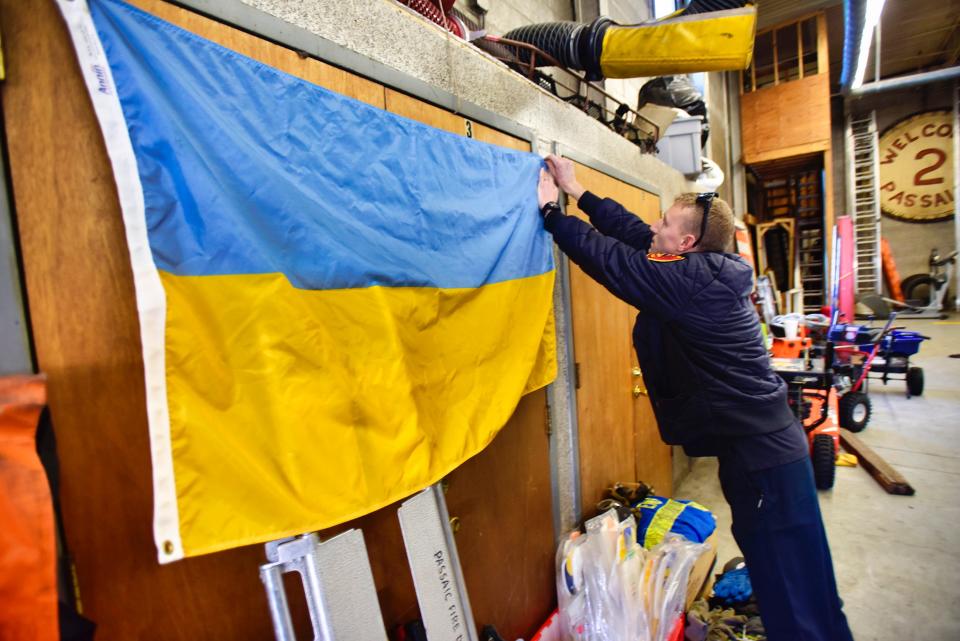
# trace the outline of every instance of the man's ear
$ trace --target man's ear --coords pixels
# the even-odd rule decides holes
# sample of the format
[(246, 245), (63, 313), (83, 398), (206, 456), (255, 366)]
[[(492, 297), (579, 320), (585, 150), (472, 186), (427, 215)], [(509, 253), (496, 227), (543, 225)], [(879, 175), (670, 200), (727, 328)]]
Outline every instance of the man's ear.
[(694, 246), (697, 240), (697, 236), (693, 230), (693, 219), (696, 218), (695, 208), (689, 207), (684, 210), (686, 218), (685, 223), (687, 223), (686, 227), (689, 231), (682, 235), (680, 243), (680, 251), (685, 252), (690, 251)]
[(693, 246), (696, 241), (696, 237), (692, 234), (684, 234), (681, 238), (678, 249), (682, 253), (690, 250)]

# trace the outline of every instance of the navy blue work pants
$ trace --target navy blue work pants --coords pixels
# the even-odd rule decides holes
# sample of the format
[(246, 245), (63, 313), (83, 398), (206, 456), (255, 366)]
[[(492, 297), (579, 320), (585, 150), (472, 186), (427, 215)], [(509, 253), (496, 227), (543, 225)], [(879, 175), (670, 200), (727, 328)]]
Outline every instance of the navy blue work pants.
[(735, 456), (720, 459), (720, 480), (725, 497), (731, 508), (733, 518), (732, 533), (744, 556), (769, 641), (853, 641), (838, 595), (830, 552), (820, 512), (810, 458), (750, 473)]

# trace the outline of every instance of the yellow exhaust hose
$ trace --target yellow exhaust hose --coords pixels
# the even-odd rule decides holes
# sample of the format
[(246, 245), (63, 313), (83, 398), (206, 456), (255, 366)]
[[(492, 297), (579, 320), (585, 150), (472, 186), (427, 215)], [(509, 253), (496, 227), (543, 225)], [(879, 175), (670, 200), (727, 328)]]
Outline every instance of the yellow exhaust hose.
[(756, 7), (749, 5), (742, 8), (683, 16), (668, 17), (657, 22), (631, 26), (610, 26), (604, 35), (600, 65), (605, 78), (632, 78), (707, 71), (739, 70), (748, 67), (752, 58), (756, 26)]

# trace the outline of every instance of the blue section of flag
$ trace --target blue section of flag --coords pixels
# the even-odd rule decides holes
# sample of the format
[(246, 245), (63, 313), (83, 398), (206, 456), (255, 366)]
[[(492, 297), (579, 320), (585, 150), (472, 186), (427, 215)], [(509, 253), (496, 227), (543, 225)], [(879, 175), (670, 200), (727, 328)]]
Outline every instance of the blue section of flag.
[(143, 189), (151, 249), (157, 268), (179, 275), (284, 273), (297, 288), (334, 289), (377, 285), (466, 288), (541, 274), (553, 268), (552, 248), (537, 211), (536, 184), (542, 161), (536, 155), (499, 148), (428, 127), (323, 89), (231, 51), (116, 0), (90, 0), (91, 12), (110, 64), (136, 156)]

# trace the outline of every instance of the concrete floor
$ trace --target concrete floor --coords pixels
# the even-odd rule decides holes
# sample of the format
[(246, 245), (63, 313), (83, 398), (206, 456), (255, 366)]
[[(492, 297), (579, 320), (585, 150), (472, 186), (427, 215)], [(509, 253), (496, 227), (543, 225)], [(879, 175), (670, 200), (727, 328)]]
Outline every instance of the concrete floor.
[[(821, 507), (829, 536), (840, 591), (852, 631), (858, 641), (960, 640), (960, 360), (948, 356), (960, 352), (960, 315), (954, 314), (948, 321), (906, 320), (896, 323), (931, 337), (911, 362), (924, 368), (926, 388), (922, 397), (905, 398), (905, 383), (872, 381), (870, 391), (874, 414), (860, 438), (904, 475), (917, 492), (912, 497), (888, 495), (863, 468), (838, 467), (834, 490), (820, 493)], [(678, 487), (674, 496), (698, 500), (717, 514), (719, 540), (718, 567), (740, 553), (730, 533), (730, 514), (718, 485), (716, 459), (698, 459), (688, 477)]]

